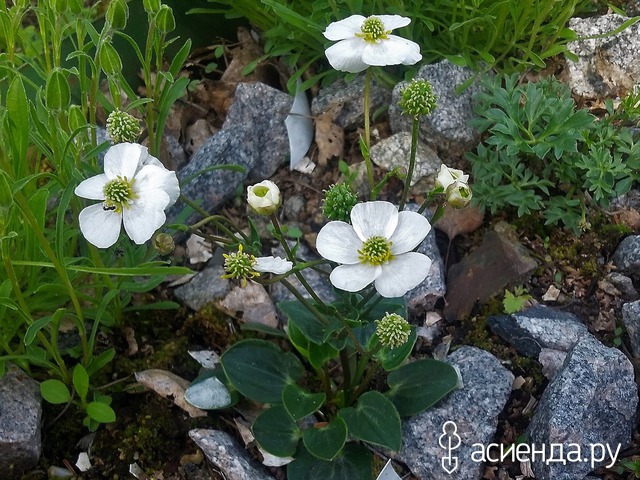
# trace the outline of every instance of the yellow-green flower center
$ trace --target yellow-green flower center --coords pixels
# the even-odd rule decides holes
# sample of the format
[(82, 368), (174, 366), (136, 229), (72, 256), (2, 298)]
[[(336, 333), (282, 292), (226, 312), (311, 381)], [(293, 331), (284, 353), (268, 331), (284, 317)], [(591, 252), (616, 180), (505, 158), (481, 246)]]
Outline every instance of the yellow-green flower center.
[(401, 316), (397, 314), (387, 312), (385, 316), (380, 320), (376, 320), (376, 334), (381, 344), (386, 347), (395, 348), (405, 344), (408, 340), (411, 333), (411, 328), (408, 322)]
[(367, 263), (374, 266), (384, 264), (393, 258), (391, 251), (392, 242), (381, 236), (374, 236), (369, 238), (363, 243), (362, 247), (359, 251), (358, 249), (359, 259), (362, 263)]
[(254, 267), (256, 263), (256, 258), (252, 255), (243, 252), (243, 246), (240, 244), (237, 252), (233, 252), (228, 254), (222, 254), (225, 259), (224, 263), (224, 267), (226, 274), (221, 276), (222, 278), (229, 279), (240, 279), (243, 286), (247, 284), (247, 279), (255, 278), (261, 274), (255, 271)]
[(269, 191), (269, 188), (265, 186), (255, 186), (253, 189), (253, 193), (257, 196), (262, 198), (266, 196)]
[(119, 177), (106, 183), (103, 188), (103, 192), (105, 196), (105, 200), (102, 207), (106, 210), (113, 210), (117, 212), (121, 212), (123, 207), (128, 208), (129, 204), (137, 197), (133, 190), (133, 186), (135, 179), (128, 180), (127, 177)]
[(370, 17), (365, 19), (361, 27), (362, 33), (356, 34), (356, 35), (365, 39), (366, 41), (375, 43), (379, 40), (383, 39), (387, 39), (390, 32), (385, 30), (384, 24), (379, 18), (375, 17)]

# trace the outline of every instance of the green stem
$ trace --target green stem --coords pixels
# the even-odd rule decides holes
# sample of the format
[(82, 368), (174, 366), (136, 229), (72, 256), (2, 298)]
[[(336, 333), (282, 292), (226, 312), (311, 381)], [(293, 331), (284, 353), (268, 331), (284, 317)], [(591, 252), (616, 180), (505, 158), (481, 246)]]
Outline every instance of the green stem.
[(351, 396), (352, 392), (351, 381), (352, 383), (351, 370), (350, 359), (349, 354), (346, 348), (345, 348), (340, 351), (340, 359), (342, 367), (343, 377), (343, 383), (342, 387), (344, 394), (344, 405), (348, 407), (351, 403)]
[(354, 398), (357, 398), (367, 389), (368, 385), (377, 371), (378, 371), (381, 365), (381, 362), (377, 361), (369, 368), (364, 378), (355, 391), (353, 395)]
[(364, 123), (365, 133), (364, 137), (365, 151), (363, 154), (365, 162), (370, 190), (373, 191), (375, 185), (372, 162), (371, 161), (369, 151), (370, 153), (370, 93), (372, 77), (371, 69), (367, 69), (365, 75), (364, 98)]
[(399, 204), (399, 211), (403, 210), (408, 197), (411, 183), (415, 167), (419, 127), (420, 123), (418, 115), (413, 118), (412, 129), (411, 149), (410, 154), (409, 165), (402, 195)]

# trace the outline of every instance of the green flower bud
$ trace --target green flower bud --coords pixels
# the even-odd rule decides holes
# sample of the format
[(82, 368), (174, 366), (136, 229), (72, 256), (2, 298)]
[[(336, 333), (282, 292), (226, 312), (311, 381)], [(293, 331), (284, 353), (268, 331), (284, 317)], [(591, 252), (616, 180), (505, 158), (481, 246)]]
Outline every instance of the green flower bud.
[(156, 17), (156, 23), (160, 31), (164, 33), (168, 33), (174, 30), (176, 25), (174, 16), (172, 10), (169, 6), (165, 5), (161, 5)]
[(175, 244), (172, 236), (168, 234), (164, 233), (160, 233), (155, 236), (153, 243), (153, 247), (157, 250), (160, 255), (168, 255), (173, 252), (175, 248)]
[(333, 185), (327, 190), (324, 190), (325, 197), (323, 205), (323, 214), (331, 220), (349, 221), (351, 211), (357, 202), (357, 194), (353, 191), (349, 185), (345, 183)]
[(393, 313), (391, 314), (387, 312), (385, 316), (380, 320), (376, 320), (376, 334), (381, 344), (386, 347), (395, 348), (405, 344), (408, 340), (411, 332), (410, 324), (400, 315)]
[(49, 109), (58, 111), (67, 109), (69, 107), (71, 99), (71, 94), (69, 84), (66, 76), (62, 69), (58, 68), (54, 68), (50, 73), (47, 79), (46, 86), (46, 104)]
[(118, 53), (111, 43), (103, 42), (100, 49), (99, 57), (103, 71), (109, 76), (114, 75), (122, 71), (122, 63), (120, 57)]
[(106, 17), (108, 21), (114, 29), (121, 30), (125, 28), (129, 15), (129, 9), (127, 3), (123, 0), (112, 0), (107, 10)]
[(255, 185), (248, 187), (248, 191), (247, 200), (251, 209), (260, 215), (270, 215), (276, 212), (281, 203), (281, 198), (280, 191), (276, 184), (268, 180), (266, 180)]
[(238, 251), (222, 255), (225, 259), (224, 266), (226, 273), (222, 278), (229, 279), (240, 279), (245, 287), (248, 279), (255, 278), (261, 274), (255, 270), (255, 268), (257, 261), (254, 256), (243, 252), (243, 246), (241, 243), (238, 247)]
[(84, 115), (80, 106), (76, 105), (71, 105), (68, 111), (69, 122), (69, 126), (72, 132), (73, 132), (82, 127), (87, 127), (88, 123)]
[(136, 142), (142, 131), (139, 120), (131, 115), (116, 108), (108, 116), (106, 124), (107, 132), (114, 144), (123, 143), (136, 143)]
[(429, 115), (437, 106), (436, 102), (437, 98), (433, 92), (431, 84), (427, 81), (422, 79), (415, 79), (402, 90), (399, 104), (404, 114), (410, 115), (416, 117), (422, 115)]
[(161, 5), (160, 0), (143, 0), (143, 4), (144, 10), (148, 13), (154, 14), (155, 13), (159, 10)]
[(457, 180), (446, 189), (446, 195), (447, 203), (452, 207), (456, 209), (460, 209), (464, 208), (469, 205), (472, 198), (472, 192), (467, 183)]
[(68, 0), (50, 0), (50, 8), (57, 13), (64, 13), (68, 8)]

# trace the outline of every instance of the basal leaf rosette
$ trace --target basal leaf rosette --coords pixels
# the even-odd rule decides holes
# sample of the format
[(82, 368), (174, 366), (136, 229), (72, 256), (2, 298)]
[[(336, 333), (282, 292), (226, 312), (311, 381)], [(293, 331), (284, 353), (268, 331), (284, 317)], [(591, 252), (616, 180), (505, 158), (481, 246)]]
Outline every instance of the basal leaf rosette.
[(381, 201), (374, 201), (356, 204), (351, 212), (351, 224), (340, 221), (329, 222), (319, 232), (316, 244), (318, 252), (326, 259), (341, 264), (330, 273), (330, 280), (335, 287), (350, 292), (358, 292), (373, 282), (378, 294), (388, 298), (401, 297), (408, 291), (420, 284), (426, 277), (431, 267), (431, 259), (425, 255), (411, 251), (423, 241), (431, 229), (429, 222), (425, 217), (415, 212), (405, 211), (400, 212), (392, 203)]

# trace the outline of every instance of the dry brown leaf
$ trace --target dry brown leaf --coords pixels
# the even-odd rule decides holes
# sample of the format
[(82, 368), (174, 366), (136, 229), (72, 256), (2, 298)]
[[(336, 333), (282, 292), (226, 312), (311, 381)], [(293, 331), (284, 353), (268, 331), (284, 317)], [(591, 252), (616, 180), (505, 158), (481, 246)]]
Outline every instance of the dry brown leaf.
[(232, 60), (227, 67), (221, 78), (222, 81), (236, 83), (240, 82), (259, 81), (264, 83), (268, 83), (264, 66), (259, 65), (248, 75), (243, 75), (242, 71), (251, 63), (260, 58), (263, 54), (263, 48), (255, 42), (251, 34), (245, 27), (239, 27), (237, 33), (239, 45), (229, 51)]
[(229, 292), (223, 300), (218, 303), (218, 308), (227, 314), (245, 323), (259, 323), (276, 328), (278, 325), (278, 319), (274, 304), (269, 295), (263, 286), (256, 283), (250, 282), (245, 287), (236, 286)]
[(318, 164), (322, 166), (326, 166), (327, 162), (334, 157), (342, 157), (344, 150), (344, 130), (333, 122), (341, 106), (335, 106), (315, 118), (315, 141), (318, 147)]
[(484, 216), (476, 206), (469, 206), (463, 209), (454, 209), (447, 205), (443, 216), (436, 222), (435, 227), (445, 233), (452, 240), (458, 235), (470, 233), (476, 230), (483, 224)]
[(176, 405), (188, 413), (191, 418), (195, 418), (207, 416), (207, 412), (191, 405), (184, 398), (184, 394), (190, 383), (190, 382), (176, 375), (171, 372), (159, 369), (151, 369), (135, 373), (136, 380), (141, 384), (157, 393), (162, 397), (171, 399)]

